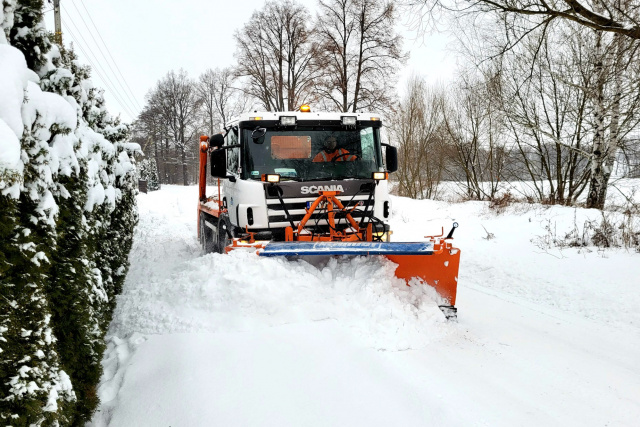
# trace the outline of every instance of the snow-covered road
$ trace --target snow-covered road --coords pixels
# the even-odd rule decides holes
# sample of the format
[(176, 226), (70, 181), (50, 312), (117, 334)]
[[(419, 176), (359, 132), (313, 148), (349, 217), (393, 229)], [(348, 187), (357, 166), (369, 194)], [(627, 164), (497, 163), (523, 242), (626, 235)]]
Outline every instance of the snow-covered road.
[[(457, 220), (456, 245), (462, 249), (457, 323), (446, 323), (429, 288), (407, 287), (393, 276), (393, 263), (377, 258), (327, 259), (314, 263), (261, 258), (249, 253), (202, 255), (195, 236), (197, 187), (164, 187), (161, 191), (139, 196), (140, 220), (131, 257), (132, 265), (111, 326), (103, 380), (99, 390), (102, 406), (92, 422), (96, 426), (366, 425), (637, 426), (640, 419), (640, 253), (543, 249), (531, 242), (545, 237), (545, 226), (551, 222), (560, 233), (589, 217), (597, 218), (598, 212), (565, 208), (515, 208), (498, 217), (479, 202), (455, 204), (394, 198), (394, 241), (413, 241)], [(496, 237), (485, 241), (485, 229)]]

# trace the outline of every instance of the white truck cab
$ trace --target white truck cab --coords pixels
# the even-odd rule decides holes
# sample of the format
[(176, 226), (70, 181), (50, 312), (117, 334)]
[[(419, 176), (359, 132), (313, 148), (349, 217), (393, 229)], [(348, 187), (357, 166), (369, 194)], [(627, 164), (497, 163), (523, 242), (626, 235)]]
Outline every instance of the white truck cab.
[[(233, 236), (249, 231), (255, 233), (262, 239), (274, 241), (282, 240), (286, 226), (296, 227), (306, 213), (306, 208), (318, 197), (319, 191), (339, 191), (338, 199), (349, 209), (353, 208), (352, 217), (357, 220), (376, 218), (375, 232), (386, 233), (389, 229), (387, 223), (390, 213), (387, 180), (373, 180), (372, 175), (376, 172), (393, 172), (397, 167), (397, 156), (395, 148), (381, 142), (380, 131), (382, 125), (381, 116), (371, 113), (260, 112), (254, 111), (235, 118), (225, 127), (224, 144), (219, 136), (209, 149), (211, 175), (225, 180), (219, 202), (220, 210), (199, 209), (199, 215), (210, 216), (204, 225), (214, 230), (223, 209)], [(318, 211), (305, 228), (318, 230), (328, 227), (328, 221)], [(382, 145), (386, 146), (387, 165), (383, 163)], [(266, 176), (277, 179), (277, 185), (267, 182)], [(200, 202), (211, 205), (211, 198)]]

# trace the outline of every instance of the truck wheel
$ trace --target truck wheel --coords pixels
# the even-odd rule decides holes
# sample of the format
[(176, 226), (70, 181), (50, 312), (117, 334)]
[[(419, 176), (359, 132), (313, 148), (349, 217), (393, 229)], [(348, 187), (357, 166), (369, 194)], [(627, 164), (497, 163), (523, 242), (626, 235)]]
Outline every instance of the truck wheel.
[(227, 216), (220, 216), (218, 221), (217, 234), (217, 247), (216, 249), (218, 253), (225, 254), (225, 248), (232, 243), (232, 237), (229, 235), (233, 236), (233, 228), (229, 219)]
[(209, 253), (215, 251), (215, 245), (213, 240), (214, 234), (213, 230), (206, 225), (205, 220), (209, 219), (209, 222), (212, 222), (210, 218), (207, 218), (206, 214), (201, 214), (200, 221), (200, 240), (202, 248), (204, 253)]

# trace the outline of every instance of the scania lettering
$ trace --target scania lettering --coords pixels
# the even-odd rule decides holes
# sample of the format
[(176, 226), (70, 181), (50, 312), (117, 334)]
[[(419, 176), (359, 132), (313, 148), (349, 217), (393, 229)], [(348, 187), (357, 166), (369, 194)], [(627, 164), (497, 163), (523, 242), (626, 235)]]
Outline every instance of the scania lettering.
[(337, 191), (344, 192), (343, 186), (339, 185), (331, 185), (329, 186), (302, 186), (301, 189), (301, 193), (304, 194), (318, 194), (319, 191)]

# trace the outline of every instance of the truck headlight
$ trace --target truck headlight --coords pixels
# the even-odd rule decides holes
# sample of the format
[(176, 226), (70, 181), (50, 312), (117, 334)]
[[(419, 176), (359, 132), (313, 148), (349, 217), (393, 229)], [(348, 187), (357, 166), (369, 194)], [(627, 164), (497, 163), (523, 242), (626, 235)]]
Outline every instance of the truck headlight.
[(372, 179), (377, 181), (384, 180), (388, 179), (388, 173), (386, 172), (373, 172), (372, 175)]
[(262, 177), (261, 176), (263, 182), (275, 183), (279, 183), (281, 178), (280, 174), (263, 174)]

